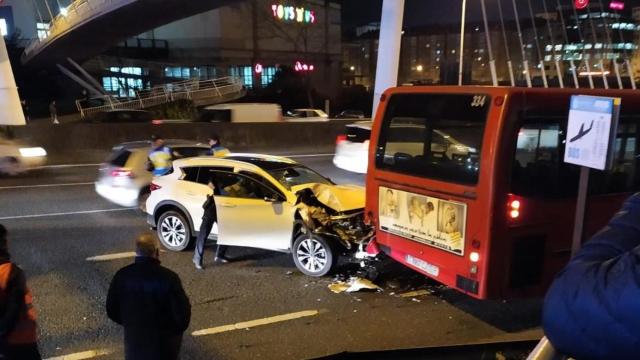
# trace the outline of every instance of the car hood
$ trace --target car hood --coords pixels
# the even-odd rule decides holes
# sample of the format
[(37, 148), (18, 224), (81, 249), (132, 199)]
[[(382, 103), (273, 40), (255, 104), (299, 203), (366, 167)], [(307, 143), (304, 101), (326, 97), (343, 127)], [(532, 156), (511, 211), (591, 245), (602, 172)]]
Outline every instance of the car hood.
[(365, 187), (354, 185), (329, 185), (317, 183), (312, 183), (310, 184), (306, 184), (294, 186), (291, 189), (294, 194), (301, 190), (310, 189), (313, 193), (319, 202), (337, 212), (345, 212), (365, 208)]

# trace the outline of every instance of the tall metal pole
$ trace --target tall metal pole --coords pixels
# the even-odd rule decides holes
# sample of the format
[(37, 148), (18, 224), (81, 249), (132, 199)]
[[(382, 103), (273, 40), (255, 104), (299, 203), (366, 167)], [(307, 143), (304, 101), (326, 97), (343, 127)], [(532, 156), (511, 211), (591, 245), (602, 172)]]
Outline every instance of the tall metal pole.
[(50, 15), (50, 19), (51, 23), (53, 23), (54, 17), (54, 16), (51, 10), (50, 6), (48, 2), (48, 0), (44, 0), (46, 7)]
[(38, 15), (40, 22), (40, 23), (44, 23), (43, 18), (35, 0), (32, 0), (32, 3), (36, 12), (37, 16)]
[[(563, 31), (562, 33), (564, 37), (564, 42), (565, 46), (568, 45), (569, 41), (568, 37), (566, 24), (565, 22), (561, 4), (560, 5), (560, 0), (556, 0), (557, 2), (557, 10), (559, 14)], [(576, 88), (580, 88), (575, 62), (573, 58), (573, 54), (569, 57), (571, 71), (575, 87)], [(565, 53), (567, 51), (562, 51)]]
[(375, 85), (372, 116), (375, 118), (375, 114), (381, 97), (385, 90), (391, 87), (397, 86), (402, 30), (403, 15), (405, 0), (383, 0), (377, 66), (375, 80)]
[[(612, 39), (609, 28), (609, 24), (605, 16), (601, 16), (603, 23), (605, 31), (605, 39), (606, 37), (605, 49), (609, 47), (613, 54), (613, 46)], [(614, 57), (613, 60), (614, 69), (616, 76), (617, 82), (620, 89), (624, 88), (621, 77), (620, 72), (619, 66), (617, 62), (617, 57)], [(601, 13), (602, 14), (605, 12), (602, 0), (598, 0)]]
[(511, 60), (510, 49), (509, 49), (504, 20), (503, 11), (501, 3), (502, 0), (498, 0), (497, 5), (498, 3), (498, 8), (500, 20), (503, 39), (505, 50), (505, 54), (507, 61), (508, 68), (510, 79), (511, 86), (515, 86), (515, 80), (512, 61)]
[[(633, 65), (630, 60), (629, 57), (626, 47), (623, 47), (623, 51), (625, 59), (625, 63), (630, 80), (632, 88), (632, 89), (636, 90), (637, 89), (634, 77), (634, 69)], [(620, 40), (623, 44), (625, 41), (623, 33), (621, 28), (619, 28), (618, 32), (620, 39)], [(614, 14), (617, 16), (619, 15), (617, 11), (618, 10), (614, 10)]]
[(527, 0), (528, 7), (531, 19), (532, 27), (534, 35), (534, 41), (536, 45), (536, 49), (537, 53), (542, 76), (543, 83), (545, 88), (548, 88), (548, 84), (543, 56), (541, 51), (538, 33), (535, 21), (535, 17), (532, 9), (531, 0)]
[[(560, 61), (558, 58), (557, 53), (555, 48), (556, 46), (554, 39), (553, 33), (549, 16), (546, 16), (546, 22), (548, 34), (550, 41), (550, 45), (552, 48), (552, 54), (554, 61), (555, 66), (560, 88), (564, 88), (564, 83), (563, 74), (560, 65)], [(543, 8), (545, 14), (548, 14), (548, 10), (546, 0), (542, 0)]]
[(594, 90), (595, 86), (593, 80), (589, 59), (587, 59), (585, 48), (585, 40), (581, 30), (580, 23), (577, 11), (575, 6), (571, 5), (573, 12), (576, 26), (581, 43), (582, 47), (582, 56), (586, 67), (590, 88)]
[(462, 0), (461, 23), (460, 38), (459, 61), (458, 85), (462, 87), (463, 79), (463, 74), (464, 70), (463, 66), (464, 54), (464, 41), (465, 35), (466, 13), (466, 0)]
[[(595, 25), (593, 20), (592, 13), (589, 8), (588, 20), (591, 28), (593, 43), (592, 49), (593, 47), (594, 58), (596, 53), (595, 48), (598, 42)], [(607, 78), (604, 67), (604, 53), (605, 55), (604, 48), (605, 48), (603, 45), (603, 49), (600, 53), (600, 58), (599, 63), (601, 71), (603, 82), (605, 89), (609, 89), (609, 86)]]
[(488, 50), (490, 68), (493, 86), (498, 86), (497, 74), (496, 69), (495, 60), (493, 54), (492, 46), (487, 17), (485, 4), (485, 0), (481, 0), (481, 5), (484, 24), (486, 41)]
[(523, 64), (524, 72), (527, 84), (527, 87), (531, 88), (532, 86), (531, 78), (529, 70), (529, 65), (528, 61), (524, 47), (524, 43), (521, 29), (519, 20), (519, 16), (515, 0), (512, 0), (513, 10), (514, 8), (515, 19), (518, 35), (520, 47), (521, 52), (523, 60)]

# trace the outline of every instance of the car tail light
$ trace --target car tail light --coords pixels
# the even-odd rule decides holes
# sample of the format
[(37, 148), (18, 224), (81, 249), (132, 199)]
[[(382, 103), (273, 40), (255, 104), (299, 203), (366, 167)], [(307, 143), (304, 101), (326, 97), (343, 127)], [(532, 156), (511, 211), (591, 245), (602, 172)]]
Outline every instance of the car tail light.
[(347, 136), (345, 135), (338, 135), (336, 139), (336, 145), (337, 145), (343, 142), (347, 141)]
[(515, 220), (519, 218), (521, 214), (521, 210), (522, 206), (521, 200), (513, 199), (508, 202), (508, 214), (510, 219)]
[(163, 124), (163, 120), (160, 120), (156, 119), (151, 121), (153, 125), (158, 125)]
[(118, 178), (124, 177), (128, 177), (132, 178), (133, 176), (133, 174), (131, 170), (123, 169), (114, 169), (116, 170), (112, 170), (111, 175), (113, 177), (120, 177)]
[(152, 182), (149, 187), (151, 192), (154, 191), (158, 190), (162, 188), (161, 186)]

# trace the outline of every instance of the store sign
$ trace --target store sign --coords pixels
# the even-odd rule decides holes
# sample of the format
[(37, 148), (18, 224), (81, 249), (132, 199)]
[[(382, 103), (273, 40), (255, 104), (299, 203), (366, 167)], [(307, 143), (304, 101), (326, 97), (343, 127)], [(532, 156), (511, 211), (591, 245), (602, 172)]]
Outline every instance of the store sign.
[(589, 4), (589, 0), (575, 0), (574, 3), (576, 9), (585, 9)]
[(275, 4), (271, 6), (274, 18), (278, 19), (282, 21), (304, 23), (311, 24), (315, 23), (315, 13), (313, 10), (302, 8), (304, 7), (287, 6)]
[(297, 71), (312, 71), (315, 69), (314, 65), (311, 65), (297, 61), (294, 66), (294, 70)]
[(618, 1), (611, 1), (609, 7), (613, 10), (624, 10), (625, 5), (624, 2)]

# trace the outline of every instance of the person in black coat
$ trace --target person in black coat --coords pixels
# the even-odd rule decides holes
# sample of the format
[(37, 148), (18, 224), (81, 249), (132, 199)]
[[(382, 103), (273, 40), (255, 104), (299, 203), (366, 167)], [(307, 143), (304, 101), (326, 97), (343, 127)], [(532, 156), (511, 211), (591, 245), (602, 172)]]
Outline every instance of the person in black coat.
[(119, 270), (115, 275), (109, 288), (106, 305), (107, 314), (110, 319), (124, 327), (125, 360), (171, 360), (178, 359), (183, 333), (189, 326), (191, 314), (191, 305), (177, 274), (160, 265), (158, 243), (151, 234), (143, 234), (136, 241), (136, 255), (135, 262)]
[[(195, 249), (193, 259), (196, 269), (203, 270), (204, 245), (210, 234), (214, 223), (217, 222), (217, 211), (214, 196), (215, 190), (215, 186), (212, 181), (209, 181), (208, 185), (213, 194), (207, 195), (206, 199), (202, 206), (204, 211), (203, 214), (202, 221), (196, 241)], [(229, 261), (225, 258), (226, 246), (218, 245), (216, 249), (216, 255), (214, 261), (216, 262), (225, 263)]]

